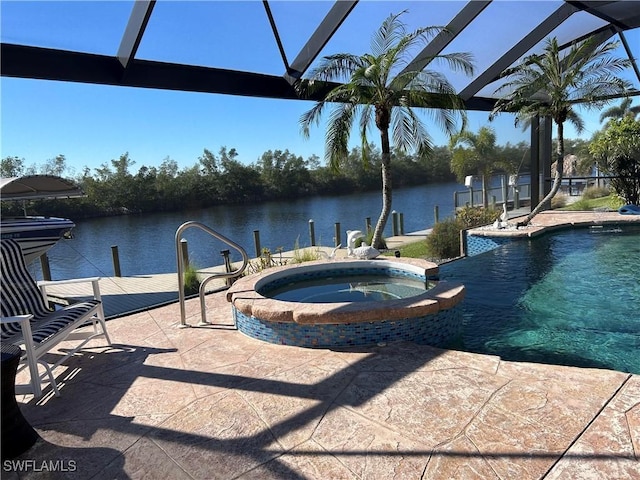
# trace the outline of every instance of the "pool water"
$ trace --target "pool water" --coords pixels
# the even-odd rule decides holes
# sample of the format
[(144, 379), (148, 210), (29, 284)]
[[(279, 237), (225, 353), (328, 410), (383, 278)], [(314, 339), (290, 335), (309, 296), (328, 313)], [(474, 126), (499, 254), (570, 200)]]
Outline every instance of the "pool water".
[(440, 278), (459, 281), (466, 286), (466, 297), (462, 304), (464, 322), (460, 348), (474, 352), (498, 355), (507, 360), (603, 368), (640, 374), (640, 228), (633, 226), (614, 228), (568, 230), (534, 239), (515, 241), (489, 252), (440, 266)]
[(409, 277), (381, 275), (356, 275), (346, 276), (342, 276), (308, 279), (292, 282), (264, 292), (265, 296), (278, 300), (311, 303), (362, 302), (382, 301), (403, 298), (407, 298), (421, 294), (425, 292), (425, 281)]

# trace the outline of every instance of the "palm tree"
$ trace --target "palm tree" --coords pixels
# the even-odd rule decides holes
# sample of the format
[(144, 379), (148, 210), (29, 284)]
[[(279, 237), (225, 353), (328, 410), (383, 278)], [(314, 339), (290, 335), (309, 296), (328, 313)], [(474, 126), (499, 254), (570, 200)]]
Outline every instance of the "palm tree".
[(625, 95), (631, 88), (631, 83), (615, 75), (631, 65), (629, 60), (613, 57), (612, 53), (618, 47), (618, 41), (599, 45), (594, 37), (573, 44), (566, 56), (561, 52), (556, 38), (547, 39), (543, 54), (529, 56), (520, 64), (502, 73), (509, 80), (495, 92), (509, 92), (498, 101), (490, 114), (492, 120), (500, 112), (511, 112), (516, 114), (516, 123), (529, 122), (534, 116), (551, 117), (557, 127), (557, 146), (556, 151), (557, 165), (553, 184), (550, 192), (519, 225), (526, 225), (548, 204), (558, 191), (562, 181), (564, 166), (564, 122), (570, 121), (580, 134), (583, 129), (583, 123), (573, 106), (580, 102), (586, 109), (601, 108), (612, 101), (612, 97)]
[[(465, 130), (451, 137), (450, 142), (450, 148), (452, 152), (451, 168), (460, 182), (467, 175), (471, 173), (481, 175), (483, 187), (483, 205), (486, 209), (489, 203), (488, 200), (489, 180), (491, 175), (500, 165), (497, 152), (496, 141), (496, 135), (494, 130), (486, 126), (481, 128), (477, 134)], [(464, 145), (470, 148), (468, 149), (463, 148)]]
[(622, 98), (620, 105), (610, 107), (602, 112), (599, 119), (601, 124), (606, 118), (613, 119), (622, 119), (628, 115), (634, 118), (640, 113), (640, 105), (631, 106), (631, 98)]
[[(371, 41), (371, 53), (360, 55), (341, 53), (324, 57), (310, 73), (309, 78), (297, 84), (298, 91), (303, 96), (326, 86), (328, 82), (347, 82), (334, 87), (312, 108), (301, 116), (300, 121), (303, 135), (308, 138), (310, 126), (318, 123), (327, 103), (332, 105), (325, 137), (325, 157), (332, 169), (338, 169), (347, 155), (348, 142), (354, 121), (359, 116), (359, 130), (362, 146), (363, 163), (368, 164), (368, 146), (367, 133), (373, 122), (380, 133), (383, 207), (373, 233), (372, 246), (381, 248), (383, 231), (391, 211), (392, 193), (390, 165), (391, 159), (390, 128), (395, 149), (402, 151), (412, 149), (423, 155), (432, 151), (432, 140), (414, 108), (424, 108), (447, 133), (452, 134), (455, 130), (455, 122), (458, 112), (464, 118), (463, 103), (445, 77), (440, 73), (430, 70), (397, 72), (406, 65), (415, 46), (424, 43), (441, 31), (443, 27), (430, 27), (420, 28), (411, 33), (406, 33), (406, 26), (399, 20), (404, 11), (385, 19)], [(434, 56), (433, 60), (443, 60), (450, 68), (471, 74), (473, 70), (470, 54), (461, 53)]]

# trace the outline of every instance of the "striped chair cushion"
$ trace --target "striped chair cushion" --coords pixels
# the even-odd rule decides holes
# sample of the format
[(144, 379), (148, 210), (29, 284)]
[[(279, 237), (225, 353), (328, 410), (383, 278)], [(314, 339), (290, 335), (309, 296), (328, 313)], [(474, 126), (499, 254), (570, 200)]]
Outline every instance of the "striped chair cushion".
[(48, 315), (51, 311), (45, 303), (41, 292), (26, 266), (20, 245), (15, 240), (3, 238), (0, 242), (1, 258), (0, 268), (1, 278), (1, 313), (3, 317), (8, 317), (27, 314), (33, 314), (36, 319)]
[[(45, 317), (31, 319), (32, 336), (35, 344), (38, 344), (46, 341), (56, 334), (62, 331), (67, 327), (75, 322), (78, 318), (90, 315), (98, 309), (100, 302), (96, 300), (90, 300), (67, 306), (60, 310), (50, 313)], [(18, 344), (24, 343), (24, 339), (20, 326), (17, 322), (4, 325), (0, 335), (0, 340), (7, 343)]]

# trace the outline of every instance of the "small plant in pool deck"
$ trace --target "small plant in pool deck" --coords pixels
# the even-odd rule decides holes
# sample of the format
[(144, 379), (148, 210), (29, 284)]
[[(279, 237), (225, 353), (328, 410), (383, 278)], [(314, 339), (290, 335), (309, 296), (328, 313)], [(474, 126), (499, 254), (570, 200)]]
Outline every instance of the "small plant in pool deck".
[(292, 263), (301, 263), (311, 261), (320, 260), (320, 255), (318, 249), (305, 248), (301, 249), (299, 243), (299, 236), (294, 243), (294, 250)]
[(200, 280), (198, 276), (198, 272), (196, 266), (191, 262), (185, 267), (183, 279), (184, 285), (184, 291), (186, 296), (194, 295), (198, 293), (200, 285)]
[(320, 255), (317, 249), (307, 248), (301, 249), (295, 249), (292, 263), (301, 263), (311, 261), (320, 260)]
[(287, 265), (286, 259), (283, 259), (282, 256), (283, 247), (279, 247), (275, 250), (280, 256), (276, 259), (272, 254), (270, 249), (266, 247), (262, 247), (261, 256), (257, 260), (253, 262), (249, 262), (245, 271), (245, 274), (257, 273), (271, 267)]

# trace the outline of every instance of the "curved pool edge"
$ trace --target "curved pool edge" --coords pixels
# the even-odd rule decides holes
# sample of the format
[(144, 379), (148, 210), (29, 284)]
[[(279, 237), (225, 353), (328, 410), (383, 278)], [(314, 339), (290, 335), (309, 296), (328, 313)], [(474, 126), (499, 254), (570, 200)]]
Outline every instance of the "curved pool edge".
[[(539, 213), (528, 226), (517, 229), (484, 229), (484, 227), (477, 227), (467, 230), (468, 234), (480, 237), (502, 238), (507, 239), (534, 238), (549, 233), (564, 229), (606, 226), (640, 225), (640, 216), (621, 215), (617, 212), (571, 211), (550, 210)], [(525, 218), (525, 216), (509, 218), (509, 223), (515, 223)]]
[(441, 281), (423, 293), (409, 298), (369, 302), (304, 303), (277, 300), (265, 297), (255, 290), (271, 280), (316, 270), (368, 267), (404, 269), (413, 273), (420, 272), (427, 279), (438, 274), (438, 265), (421, 259), (405, 258), (361, 260), (318, 261), (272, 268), (260, 273), (241, 278), (231, 286), (226, 295), (227, 301), (231, 303), (236, 325), (241, 332), (258, 339), (272, 343), (318, 347), (374, 344), (399, 340), (419, 341), (436, 346), (444, 346), (461, 326), (457, 305), (464, 299), (465, 287), (457, 282)]
[[(621, 215), (616, 212), (610, 212), (598, 213), (586, 211), (553, 211), (540, 212), (529, 226), (518, 229), (508, 228), (497, 230), (486, 226), (469, 229), (464, 232), (463, 248), (467, 256), (475, 256), (495, 249), (511, 242), (525, 240), (533, 240), (544, 235), (556, 233), (560, 231), (580, 228), (587, 229), (602, 229), (606, 227), (622, 227), (629, 226), (633, 228), (640, 227), (640, 216), (629, 216)], [(509, 219), (513, 223), (523, 217)]]

